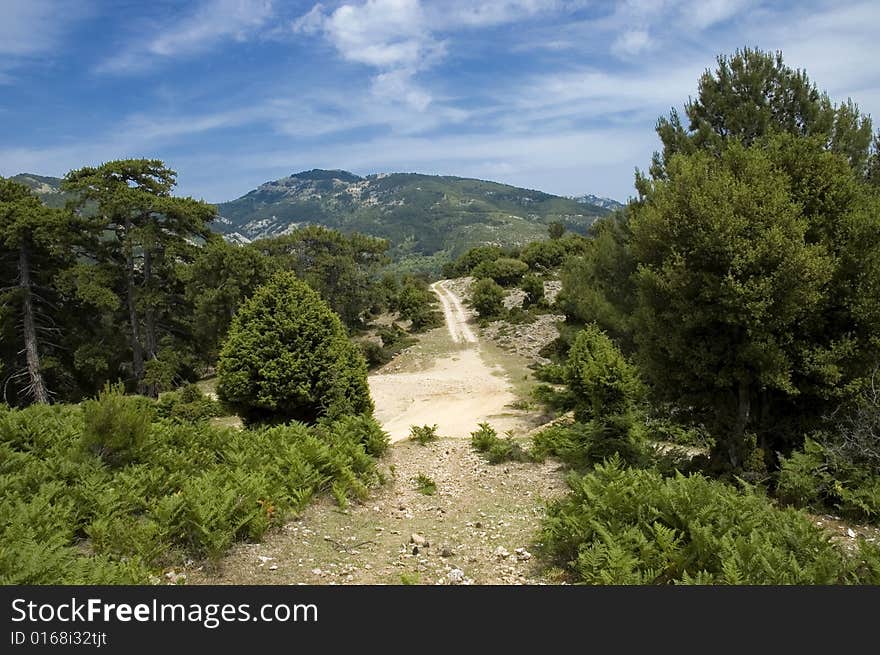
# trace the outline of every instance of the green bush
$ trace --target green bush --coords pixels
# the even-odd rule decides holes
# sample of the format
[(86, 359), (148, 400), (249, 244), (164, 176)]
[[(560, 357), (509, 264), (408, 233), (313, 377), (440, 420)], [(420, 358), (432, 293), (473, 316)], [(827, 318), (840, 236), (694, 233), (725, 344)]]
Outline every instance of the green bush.
[(447, 273), (453, 273), (446, 277), (453, 277), (456, 275), (468, 275), (478, 266), (484, 262), (489, 263), (493, 262), (499, 258), (505, 256), (504, 250), (496, 246), (478, 246), (469, 250), (459, 257), (451, 268), (445, 271)]
[(793, 452), (790, 457), (782, 459), (775, 493), (785, 502), (819, 511), (833, 511), (846, 518), (876, 523), (880, 522), (880, 472), (857, 466), (839, 457), (835, 457), (825, 446), (811, 439), (806, 439), (803, 451)]
[(530, 269), (537, 271), (546, 271), (560, 266), (566, 254), (564, 243), (554, 240), (548, 241), (537, 241), (530, 243), (523, 249), (520, 259), (527, 264)]
[(496, 318), (502, 314), (504, 310), (503, 300), (505, 295), (502, 287), (492, 280), (487, 278), (476, 280), (471, 289), (470, 303), (481, 319), (489, 319)]
[(575, 417), (582, 420), (628, 412), (634, 407), (642, 391), (642, 386), (635, 368), (629, 363), (607, 335), (592, 323), (578, 334), (569, 352), (564, 375), (565, 381), (578, 400)]
[(473, 268), (471, 272), (474, 277), (481, 278), (490, 278), (503, 287), (515, 286), (523, 277), (528, 272), (529, 268), (527, 264), (519, 260), (508, 257), (502, 257), (492, 261), (483, 261), (477, 266)]
[(409, 439), (417, 442), (422, 445), (426, 445), (439, 439), (438, 431), (438, 427), (436, 424), (431, 426), (426, 425), (422, 426), (410, 425), (410, 430)]
[(570, 479), (571, 494), (550, 506), (542, 531), (544, 547), (553, 560), (568, 569), (580, 583), (592, 584), (832, 584), (875, 581), (879, 570), (876, 548), (863, 545), (861, 552), (851, 559), (831, 543), (830, 539), (799, 510), (775, 508), (760, 492), (744, 491), (699, 475), (665, 478), (657, 471), (625, 468), (617, 457), (587, 475)]
[(644, 467), (652, 465), (657, 454), (647, 441), (643, 425), (630, 414), (619, 414), (601, 419), (595, 419), (585, 422), (577, 422), (567, 425), (554, 425), (539, 432), (533, 436), (532, 455), (540, 460), (548, 456), (556, 456), (570, 466), (579, 470), (585, 470), (612, 456), (618, 456), (630, 466)]
[(411, 331), (420, 332), (439, 325), (443, 322), (440, 312), (436, 309), (437, 297), (428, 287), (424, 281), (416, 278), (407, 278), (393, 305), (402, 319), (411, 321)]
[(569, 401), (573, 406), (576, 420), (575, 424), (553, 426), (535, 435), (533, 452), (536, 457), (556, 456), (575, 468), (585, 469), (615, 454), (632, 466), (647, 466), (655, 452), (648, 444), (643, 418), (637, 405), (642, 389), (637, 373), (607, 336), (594, 325), (589, 325), (577, 335), (562, 372), (570, 393)]
[(197, 385), (189, 384), (176, 391), (168, 392), (161, 395), (157, 404), (157, 413), (159, 417), (191, 422), (199, 421), (223, 415), (223, 408), (219, 402), (203, 394)]
[(436, 482), (428, 476), (420, 472), (415, 478), (416, 488), (418, 491), (424, 495), (430, 496), (435, 494), (437, 489)]
[(335, 417), (373, 412), (373, 406), (367, 383), (367, 366), (359, 350), (349, 339), (339, 318), (310, 287), (290, 273), (279, 273), (238, 309), (221, 352), (218, 368), (218, 395), (248, 422), (281, 422), (296, 420), (311, 423), (324, 416)]
[(374, 369), (390, 362), (393, 357), (392, 353), (380, 344), (373, 341), (365, 340), (357, 343), (369, 369)]
[(532, 395), (537, 401), (556, 414), (561, 414), (573, 410), (576, 403), (576, 399), (573, 393), (567, 388), (560, 390), (546, 384), (539, 384), (532, 390)]
[(484, 422), (479, 424), (479, 429), (471, 433), (471, 441), (472, 447), (483, 455), (489, 463), (496, 464), (508, 461), (516, 461), (520, 462), (531, 461), (529, 453), (524, 450), (521, 445), (510, 437), (500, 438), (490, 424)]
[(519, 287), (527, 294), (523, 300), (523, 308), (539, 305), (543, 304), (545, 299), (544, 294), (544, 283), (541, 276), (530, 274), (523, 277)]
[(136, 458), (140, 449), (150, 433), (150, 425), (155, 413), (154, 403), (149, 398), (138, 396), (126, 396), (122, 384), (107, 385), (99, 394), (97, 399), (84, 402), (82, 406), (84, 426), (81, 442), (82, 447), (99, 455), (107, 462), (113, 464), (121, 464)]
[(384, 454), (390, 445), (390, 440), (389, 436), (374, 417), (362, 415), (356, 416), (344, 416), (334, 421), (325, 422), (321, 425), (322, 429), (330, 429), (340, 432), (338, 439), (349, 440), (362, 445), (368, 454), (378, 457)]
[[(85, 413), (107, 408), (35, 405), (23, 410), (9, 410), (0, 405), (0, 558), (0, 584), (143, 584), (163, 568), (182, 565), (187, 557), (219, 557), (235, 540), (256, 539), (291, 513), (300, 511), (316, 493), (329, 492), (344, 506), (350, 498), (365, 498), (370, 487), (383, 481), (373, 456), (387, 448), (387, 436), (370, 417), (346, 417), (335, 422), (326, 419), (314, 428), (298, 423), (244, 431), (213, 427), (205, 422), (155, 421), (141, 437), (136, 459), (119, 460), (112, 467), (101, 457), (77, 447), (84, 439)], [(126, 408), (113, 393), (101, 402)], [(142, 399), (125, 398), (138, 404)]]

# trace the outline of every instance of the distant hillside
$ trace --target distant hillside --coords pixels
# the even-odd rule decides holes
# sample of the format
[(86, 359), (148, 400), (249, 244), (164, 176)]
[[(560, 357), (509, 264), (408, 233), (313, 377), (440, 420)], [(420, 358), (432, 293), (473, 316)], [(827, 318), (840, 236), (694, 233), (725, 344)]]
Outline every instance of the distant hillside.
[(560, 220), (571, 230), (583, 233), (596, 218), (609, 212), (607, 208), (540, 192), (476, 179), (399, 173), (372, 175), (364, 178), (345, 171), (311, 170), (266, 183), (236, 200), (217, 205), (221, 218), (213, 223), (216, 229), (238, 240), (279, 235), (306, 224), (318, 224), (346, 231), (357, 231), (388, 239), (392, 243), (394, 254), (399, 257), (409, 254), (429, 255), (442, 251), (454, 256), (474, 245), (486, 243), (514, 246), (547, 237), (547, 223)]
[(33, 190), (36, 194), (40, 196), (44, 204), (53, 207), (62, 207), (70, 196), (60, 191), (61, 178), (44, 176), (27, 173), (22, 173), (9, 178), (24, 185)]
[(610, 198), (587, 194), (587, 195), (572, 197), (572, 199), (579, 203), (593, 206), (597, 206), (611, 211), (622, 208), (626, 205)]
[[(611, 200), (594, 196), (567, 198), (492, 182), (466, 178), (397, 173), (361, 177), (345, 171), (315, 169), (266, 183), (238, 199), (218, 204), (219, 216), (211, 226), (232, 242), (243, 244), (259, 238), (280, 235), (307, 224), (318, 224), (348, 232), (356, 231), (389, 239), (395, 259), (402, 260), (413, 254), (420, 259), (432, 255), (444, 259), (456, 256), (474, 245), (489, 243), (507, 246), (518, 246), (547, 236), (547, 224), (559, 219), (571, 230), (583, 234), (595, 219), (622, 205)], [(68, 196), (59, 191), (60, 178), (24, 173), (12, 178), (32, 188), (50, 206), (62, 206)]]

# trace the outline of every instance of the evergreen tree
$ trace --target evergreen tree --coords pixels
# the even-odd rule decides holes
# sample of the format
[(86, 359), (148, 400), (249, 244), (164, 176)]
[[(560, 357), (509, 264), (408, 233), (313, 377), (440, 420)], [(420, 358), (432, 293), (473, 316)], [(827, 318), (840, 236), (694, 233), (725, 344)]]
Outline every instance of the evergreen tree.
[(374, 303), (375, 279), (379, 266), (387, 261), (388, 241), (360, 234), (345, 235), (338, 231), (318, 226), (309, 226), (280, 237), (257, 241), (251, 246), (274, 260), (279, 268), (294, 272), (296, 276), (311, 285), (350, 328), (361, 324), (364, 312)]
[(313, 289), (289, 272), (276, 274), (237, 310), (220, 354), (218, 394), (250, 422), (282, 422), (294, 420), (312, 423), (325, 415), (332, 418), (348, 415), (371, 414), (373, 407), (367, 383), (367, 368), (359, 349), (350, 341), (339, 318)]
[(274, 262), (260, 253), (256, 248), (230, 245), (220, 235), (212, 235), (207, 242), (199, 251), (191, 265), (184, 267), (181, 274), (185, 281), (187, 304), (192, 307), (191, 332), (194, 340), (198, 343), (200, 356), (205, 364), (214, 365), (219, 354), (220, 345), (239, 306), (270, 278)]
[[(10, 399), (6, 392), (8, 382), (16, 381), (24, 402), (48, 403), (51, 398), (45, 375), (45, 361), (47, 334), (54, 330), (54, 320), (49, 313), (55, 294), (54, 277), (62, 267), (70, 264), (71, 250), (65, 245), (73, 224), (70, 214), (64, 210), (47, 208), (26, 186), (0, 177), (0, 278), (16, 283), (0, 290), (0, 320), (7, 325), (4, 331), (15, 335), (7, 343), (12, 347), (2, 355), (9, 370), (0, 371), (4, 378), (4, 398)], [(24, 354), (24, 367), (18, 367), (19, 352)]]
[[(158, 394), (159, 380), (169, 381), (168, 369), (178, 365), (160, 358), (160, 338), (175, 331), (172, 325), (162, 325), (163, 320), (173, 323), (182, 318), (179, 311), (182, 292), (175, 270), (178, 261), (193, 258), (195, 240), (205, 238), (207, 231), (206, 224), (215, 214), (213, 206), (193, 199), (172, 197), (171, 193), (176, 183), (176, 173), (157, 160), (136, 159), (109, 162), (97, 167), (85, 167), (68, 173), (62, 185), (63, 189), (76, 195), (76, 207), (82, 212), (94, 208), (106, 232), (114, 237), (105, 255), (114, 266), (126, 307), (125, 321), (129, 337), (132, 365), (131, 376), (138, 392), (154, 396)], [(147, 380), (148, 366), (152, 366), (151, 381)]]
[(685, 104), (686, 127), (677, 111), (673, 109), (669, 116), (660, 118), (656, 128), (663, 145), (662, 153), (655, 153), (650, 172), (654, 178), (664, 177), (667, 163), (674, 154), (706, 150), (718, 153), (728, 141), (737, 140), (748, 146), (764, 136), (780, 132), (800, 136), (817, 136), (833, 151), (845, 155), (854, 169), (863, 173), (867, 162), (871, 137), (871, 119), (863, 115), (851, 100), (835, 107), (826, 94), (819, 91), (803, 70), (794, 70), (784, 64), (781, 52), (773, 54), (745, 47), (731, 56), (718, 56), (715, 71), (706, 70), (699, 81), (697, 97)]
[[(824, 244), (808, 242), (810, 225), (791, 192), (789, 179), (774, 166), (771, 157), (764, 151), (732, 144), (718, 157), (705, 152), (673, 156), (667, 163), (666, 179), (655, 181), (633, 213), (631, 246), (638, 268), (634, 276), (637, 292), (634, 332), (643, 369), (659, 395), (669, 397), (684, 407), (695, 407), (704, 421), (716, 430), (716, 457), (736, 470), (744, 466), (753, 448), (746, 433), (755, 429), (755, 398), (765, 391), (795, 396), (801, 391), (795, 385), (804, 326), (821, 306), (833, 271), (833, 260)], [(769, 431), (761, 435), (771, 440), (775, 436)]]

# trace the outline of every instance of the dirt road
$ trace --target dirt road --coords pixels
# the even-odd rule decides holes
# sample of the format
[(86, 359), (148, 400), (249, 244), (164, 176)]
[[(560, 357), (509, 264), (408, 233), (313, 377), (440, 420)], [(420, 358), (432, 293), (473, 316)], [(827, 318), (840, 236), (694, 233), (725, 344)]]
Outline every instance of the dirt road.
[[(510, 380), (501, 368), (490, 365), (462, 300), (441, 281), (432, 286), (443, 306), (447, 325), (422, 335), (419, 342), (369, 379), (378, 418), (396, 443), (380, 462), (388, 481), (365, 502), (342, 510), (328, 497), (321, 497), (294, 520), (267, 535), (262, 543), (238, 543), (218, 564), (196, 563), (182, 573), (189, 584), (534, 584), (551, 582), (536, 556), (534, 543), (546, 501), (565, 492), (564, 476), (555, 462), (488, 464), (471, 448), (468, 436), (481, 421), (487, 420), (500, 432), (512, 428), (520, 435), (536, 424), (536, 414), (506, 406), (516, 398)], [(405, 440), (411, 426), (437, 423), (442, 439), (425, 446)], [(436, 492), (429, 496), (419, 491), (416, 478), (426, 475), (436, 483)]]
[(395, 442), (406, 438), (412, 425), (438, 425), (439, 434), (454, 437), (468, 437), (481, 421), (490, 421), (500, 432), (525, 426), (520, 412), (512, 411), (509, 405), (517, 399), (502, 368), (488, 365), (470, 323), (471, 315), (458, 296), (441, 281), (431, 287), (440, 299), (446, 323), (447, 339), (440, 329), (427, 337), (428, 349), (415, 350), (371, 376), (369, 380), (371, 393), (376, 405), (376, 416)]

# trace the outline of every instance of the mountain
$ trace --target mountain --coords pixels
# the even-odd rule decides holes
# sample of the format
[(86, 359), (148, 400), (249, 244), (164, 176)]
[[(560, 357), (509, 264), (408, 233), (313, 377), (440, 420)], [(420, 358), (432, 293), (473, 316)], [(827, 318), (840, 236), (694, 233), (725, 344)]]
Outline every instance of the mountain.
[(283, 234), (304, 225), (318, 224), (349, 232), (356, 231), (388, 239), (392, 245), (392, 254), (399, 258), (410, 254), (427, 255), (442, 252), (454, 256), (474, 245), (486, 243), (514, 246), (547, 236), (547, 223), (560, 220), (572, 231), (584, 232), (596, 218), (608, 213), (608, 209), (598, 205), (492, 182), (466, 178), (405, 173), (379, 174), (361, 177), (345, 171), (315, 169), (266, 183), (238, 199), (217, 205), (220, 218), (214, 222), (215, 229), (236, 239), (254, 239)]
[(625, 204), (613, 199), (589, 194), (585, 194), (587, 195), (572, 197), (572, 199), (579, 203), (593, 206), (597, 206), (612, 211), (625, 207)]
[[(346, 171), (314, 169), (263, 184), (240, 198), (217, 204), (219, 215), (211, 226), (232, 242), (244, 244), (259, 238), (280, 235), (305, 225), (316, 224), (351, 232), (356, 231), (388, 239), (392, 246), (392, 255), (399, 260), (414, 255), (421, 257), (435, 255), (444, 259), (456, 256), (472, 246), (487, 243), (509, 246), (518, 246), (547, 236), (547, 223), (559, 220), (570, 230), (583, 233), (595, 219), (622, 205), (606, 198), (587, 196), (574, 199), (477, 179), (405, 173), (378, 174), (362, 177)], [(23, 173), (12, 178), (34, 190), (50, 206), (62, 206), (68, 196), (59, 190), (60, 178)]]
[(26, 186), (35, 192), (41, 199), (45, 205), (52, 207), (62, 207), (70, 196), (60, 191), (61, 178), (43, 176), (27, 173), (22, 173), (9, 178), (10, 179)]

